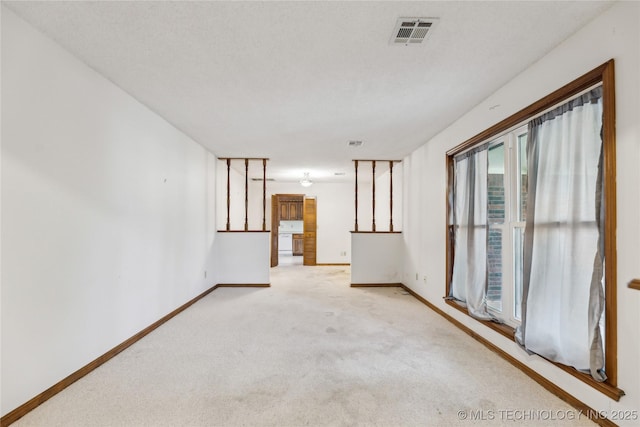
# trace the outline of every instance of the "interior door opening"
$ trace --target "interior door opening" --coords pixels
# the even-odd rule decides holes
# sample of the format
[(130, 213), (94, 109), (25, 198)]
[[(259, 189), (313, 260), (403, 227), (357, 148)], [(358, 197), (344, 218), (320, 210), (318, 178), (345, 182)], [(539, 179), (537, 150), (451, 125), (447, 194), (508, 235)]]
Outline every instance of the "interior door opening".
[(272, 196), (271, 203), (271, 267), (282, 265), (316, 265), (316, 206), (314, 198), (307, 198), (300, 194), (277, 194)]

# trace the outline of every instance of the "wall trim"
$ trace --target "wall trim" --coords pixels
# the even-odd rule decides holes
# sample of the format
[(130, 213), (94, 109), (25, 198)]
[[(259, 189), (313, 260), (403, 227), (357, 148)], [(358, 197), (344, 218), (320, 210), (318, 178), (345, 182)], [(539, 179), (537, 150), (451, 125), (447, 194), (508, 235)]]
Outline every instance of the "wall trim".
[(105, 353), (69, 375), (60, 381), (0, 418), (0, 426), (7, 426), (13, 423), (49, 399), (62, 391), (69, 386), (105, 363), (159, 327), (163, 324), (218, 288), (223, 287), (270, 287), (270, 284), (217, 284), (210, 288), (179, 307)]
[(595, 410), (566, 391), (562, 388), (511, 355), (476, 332), (466, 326), (418, 294), (406, 285), (402, 284), (400, 286), (419, 301), (435, 312), (440, 315), (467, 334), (520, 370), (543, 387), (570, 405), (579, 410), (587, 417), (594, 422), (604, 427), (612, 427), (617, 425), (609, 419), (602, 417), (602, 413)]
[(350, 287), (354, 288), (369, 287), (400, 287), (405, 288), (405, 286), (401, 283), (351, 283)]
[[(210, 288), (121, 343), (44, 391), (0, 418), (0, 425), (7, 426), (13, 423), (43, 403), (114, 357), (201, 299), (220, 287), (270, 287), (270, 284), (217, 284)], [(419, 301), (504, 359), (523, 372), (546, 389), (584, 414), (599, 425), (607, 427), (612, 427), (617, 425), (606, 418), (601, 418), (599, 413), (563, 389), (489, 341), (431, 303), (402, 283), (371, 283), (357, 284), (353, 283), (349, 286), (354, 288), (377, 287), (398, 287), (402, 288)]]
[(350, 233), (355, 234), (402, 234), (402, 231), (350, 231)]
[(348, 263), (316, 263), (316, 266), (349, 266), (352, 264)]
[[(559, 368), (614, 400), (619, 401), (621, 397), (625, 395), (624, 391), (616, 387), (610, 385), (605, 382), (596, 382), (589, 374), (581, 372), (572, 367), (544, 358), (545, 360)], [(515, 329), (511, 328), (510, 326), (489, 321), (476, 319), (473, 319), (487, 327), (501, 334), (511, 341), (515, 341)], [(465, 316), (469, 316), (467, 309), (450, 300), (445, 300), (446, 303), (458, 310)]]
[[(505, 324), (496, 323), (491, 321), (486, 320), (474, 319), (475, 320), (506, 337), (508, 339), (512, 341), (515, 339), (515, 329)], [(451, 300), (444, 300), (447, 304), (458, 310), (465, 315), (469, 316), (467, 308), (464, 307)]]
[(231, 283), (222, 283), (216, 285), (215, 288), (228, 287), (239, 287), (266, 288), (270, 287), (270, 283), (256, 283), (252, 284), (246, 283), (237, 283), (239, 284)]
[(269, 233), (272, 231), (268, 230), (217, 230), (218, 233)]

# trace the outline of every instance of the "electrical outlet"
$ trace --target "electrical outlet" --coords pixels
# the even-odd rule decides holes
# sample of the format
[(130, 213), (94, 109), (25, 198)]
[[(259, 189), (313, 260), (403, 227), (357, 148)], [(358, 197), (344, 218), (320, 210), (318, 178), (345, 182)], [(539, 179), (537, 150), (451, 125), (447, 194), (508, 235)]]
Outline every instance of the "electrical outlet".
[(205, 269), (204, 273), (204, 277), (206, 280), (207, 276), (207, 272)]
[(419, 280), (419, 275), (416, 271), (415, 278), (416, 281)]

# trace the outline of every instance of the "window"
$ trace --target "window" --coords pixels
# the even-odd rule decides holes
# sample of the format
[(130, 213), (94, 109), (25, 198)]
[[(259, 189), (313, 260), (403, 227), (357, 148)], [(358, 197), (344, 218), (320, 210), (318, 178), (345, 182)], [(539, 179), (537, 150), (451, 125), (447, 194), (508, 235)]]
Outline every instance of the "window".
[(487, 303), (489, 311), (506, 324), (515, 327), (520, 323), (521, 318), (523, 242), (526, 208), (526, 148), (527, 128), (524, 126), (499, 137), (490, 142), (488, 148), (488, 173), (487, 178), (488, 228), (487, 252), (488, 272)]
[[(526, 216), (527, 177), (526, 152), (527, 129), (526, 125), (501, 135), (468, 151), (456, 156), (454, 173), (455, 187), (453, 196), (454, 226), (454, 242), (457, 246), (457, 260), (464, 263), (486, 264), (476, 269), (458, 265), (452, 278), (454, 282), (465, 283), (464, 290), (451, 287), (450, 298), (470, 305), (486, 303), (486, 315), (476, 307), (470, 308), (478, 318), (488, 317), (496, 319), (512, 327), (520, 325), (523, 282), (523, 240)], [(486, 286), (486, 292), (477, 296), (475, 304), (467, 298), (474, 293), (469, 288), (470, 276), (482, 281), (481, 286)], [(474, 202), (473, 212), (475, 219), (471, 228), (466, 222), (464, 209)], [(475, 194), (471, 195), (465, 187), (470, 185), (470, 168), (474, 173), (473, 182)], [(466, 240), (474, 239), (475, 248), (467, 248)]]
[[(596, 282), (605, 298), (604, 311), (589, 312), (589, 327), (594, 326), (604, 341), (603, 352), (607, 359), (600, 358), (598, 372), (590, 371), (593, 378), (562, 364), (575, 366), (584, 371), (591, 357), (592, 368), (594, 357), (584, 344), (593, 334), (580, 332), (581, 348), (586, 347), (587, 355), (578, 363), (568, 362), (552, 353), (536, 352), (616, 400), (623, 394), (616, 386), (616, 327), (615, 174), (615, 157), (613, 61), (609, 61), (537, 102), (460, 145), (447, 153), (450, 195), (448, 204), (447, 281), (446, 294), (450, 300), (462, 300), (467, 303), (468, 313), (480, 320), (498, 320), (508, 327), (485, 321), (488, 326), (513, 337), (516, 327), (520, 336), (532, 337), (541, 329), (542, 317), (532, 315), (532, 305), (565, 314), (573, 308), (571, 299), (553, 293), (559, 289), (571, 296), (576, 292), (584, 294), (584, 285), (575, 286), (573, 277), (560, 274), (547, 280), (546, 267), (557, 270), (554, 259), (543, 262), (540, 254), (563, 253), (555, 243), (565, 241), (579, 249), (575, 242), (582, 238), (588, 240), (592, 264), (594, 251), (602, 246), (607, 265), (602, 282), (591, 280), (591, 290)], [(538, 151), (531, 152), (531, 159), (526, 158), (528, 146), (536, 146), (540, 140), (540, 128), (528, 126), (535, 119), (560, 106), (573, 105), (573, 98), (581, 99), (585, 93), (592, 94), (596, 86), (597, 97), (576, 104), (600, 118), (591, 124), (589, 130), (599, 145), (592, 144), (589, 152), (588, 181), (593, 183), (586, 193), (590, 194), (585, 212), (565, 221), (557, 213), (574, 204), (584, 204), (566, 193), (560, 185), (555, 186), (556, 179), (570, 180), (577, 174), (582, 174), (585, 167), (569, 173), (559, 165), (555, 172), (547, 168), (553, 158), (562, 156), (561, 152), (549, 151), (542, 160)], [(603, 206), (601, 226), (588, 216), (599, 206)], [(566, 113), (564, 109), (538, 120), (534, 123), (550, 122)], [(575, 146), (562, 142), (563, 151), (575, 152)], [(591, 310), (591, 305), (584, 302), (591, 297), (587, 292), (579, 303)], [(480, 291), (472, 289), (468, 284), (475, 281), (484, 286)], [(538, 295), (540, 287), (545, 288), (546, 295), (543, 299)], [(594, 161), (595, 149), (601, 152), (599, 161)], [(590, 109), (596, 98), (601, 108)], [(573, 266), (569, 269), (575, 275), (579, 268)], [(582, 313), (574, 316), (584, 323)], [(540, 198), (544, 199), (544, 208), (539, 207)], [(563, 305), (554, 300), (565, 298)], [(572, 137), (579, 145), (581, 137)], [(594, 190), (602, 186), (601, 193)], [(558, 339), (562, 346), (566, 340)]]

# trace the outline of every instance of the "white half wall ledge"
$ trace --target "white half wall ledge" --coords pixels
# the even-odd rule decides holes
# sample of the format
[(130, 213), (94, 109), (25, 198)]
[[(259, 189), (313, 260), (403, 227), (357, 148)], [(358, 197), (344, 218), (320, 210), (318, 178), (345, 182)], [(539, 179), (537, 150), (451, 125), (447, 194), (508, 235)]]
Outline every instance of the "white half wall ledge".
[(262, 232), (218, 232), (216, 239), (216, 258), (218, 265), (217, 283), (230, 284), (270, 284), (270, 233)]
[(401, 282), (402, 278), (402, 263), (403, 237), (401, 233), (351, 233), (351, 252), (352, 256), (351, 269), (351, 283), (355, 285), (360, 284), (374, 284), (397, 283)]

